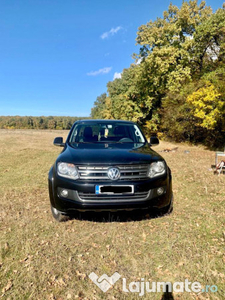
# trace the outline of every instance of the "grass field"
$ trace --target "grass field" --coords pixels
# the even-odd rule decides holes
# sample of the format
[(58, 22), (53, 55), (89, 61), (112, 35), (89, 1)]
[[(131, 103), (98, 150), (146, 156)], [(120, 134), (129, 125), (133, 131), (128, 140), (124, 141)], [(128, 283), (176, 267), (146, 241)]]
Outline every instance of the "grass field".
[[(47, 177), (48, 171), (61, 149), (53, 146), (53, 138), (61, 135), (66, 137), (67, 132), (23, 130), (0, 130), (0, 258), (0, 299), (13, 300), (33, 299), (37, 300), (70, 299), (184, 299), (225, 299), (225, 227), (225, 175), (215, 176), (210, 168), (214, 161), (214, 152), (182, 144), (175, 145), (163, 142), (153, 149), (157, 151), (172, 147), (178, 147), (176, 152), (161, 153), (168, 163), (173, 173), (174, 210), (171, 215), (159, 218), (144, 216), (136, 218), (135, 214), (128, 214), (125, 219), (115, 213), (92, 218), (83, 215), (64, 223), (58, 223), (52, 218), (48, 196)], [(140, 282), (142, 277), (147, 282), (183, 282), (187, 279), (191, 282), (200, 282), (203, 288), (207, 285), (217, 285), (218, 291), (214, 293), (174, 292), (169, 296), (162, 293), (146, 293), (141, 297), (136, 293), (122, 291), (122, 278), (109, 291), (103, 293), (87, 276), (94, 271), (99, 276), (106, 274), (110, 276), (117, 271), (127, 282), (127, 288), (130, 282)]]

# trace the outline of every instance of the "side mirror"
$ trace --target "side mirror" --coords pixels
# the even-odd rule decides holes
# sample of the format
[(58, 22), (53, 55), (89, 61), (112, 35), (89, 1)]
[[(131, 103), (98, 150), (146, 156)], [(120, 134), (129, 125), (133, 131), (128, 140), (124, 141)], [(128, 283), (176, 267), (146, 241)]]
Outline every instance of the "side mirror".
[(61, 137), (56, 137), (54, 140), (53, 144), (56, 146), (64, 147), (65, 145), (65, 143), (63, 143), (63, 138)]
[(159, 144), (159, 140), (156, 136), (152, 136), (150, 139), (150, 144), (149, 142), (150, 146), (158, 145)]

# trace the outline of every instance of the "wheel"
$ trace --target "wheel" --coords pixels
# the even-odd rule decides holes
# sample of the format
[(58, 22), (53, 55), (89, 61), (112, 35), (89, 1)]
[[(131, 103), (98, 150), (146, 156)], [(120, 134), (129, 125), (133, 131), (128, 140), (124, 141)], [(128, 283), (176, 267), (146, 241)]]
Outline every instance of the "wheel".
[(69, 220), (70, 218), (68, 215), (64, 214), (63, 213), (59, 211), (51, 205), (51, 210), (52, 214), (56, 221), (57, 220), (59, 222), (63, 222)]
[(173, 210), (173, 196), (172, 194), (171, 200), (168, 206), (164, 207), (160, 209), (156, 209), (154, 212), (154, 215), (157, 217), (161, 217), (166, 216), (171, 214)]
[(168, 206), (162, 209), (161, 210), (160, 212), (162, 216), (165, 216), (171, 214), (173, 210), (173, 195), (172, 195), (170, 203)]

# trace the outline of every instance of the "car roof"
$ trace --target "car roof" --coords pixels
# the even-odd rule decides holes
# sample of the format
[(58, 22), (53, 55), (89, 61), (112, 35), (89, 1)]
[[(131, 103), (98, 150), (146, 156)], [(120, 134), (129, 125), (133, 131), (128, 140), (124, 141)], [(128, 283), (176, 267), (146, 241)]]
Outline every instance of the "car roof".
[(134, 124), (134, 122), (130, 121), (123, 120), (119, 120), (103, 119), (83, 119), (85, 120), (80, 120), (75, 123), (97, 123), (101, 122), (110, 123), (114, 123), (129, 124)]

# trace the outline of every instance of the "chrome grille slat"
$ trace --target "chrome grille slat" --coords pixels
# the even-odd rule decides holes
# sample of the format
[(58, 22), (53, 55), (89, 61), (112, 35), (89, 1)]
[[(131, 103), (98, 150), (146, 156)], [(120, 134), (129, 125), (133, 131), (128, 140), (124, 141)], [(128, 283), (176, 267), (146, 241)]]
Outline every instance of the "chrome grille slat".
[(105, 170), (103, 169), (107, 170), (109, 168), (107, 167), (89, 167), (79, 166), (77, 167), (81, 170)]
[(140, 178), (146, 178), (146, 175), (131, 175), (127, 176), (123, 176), (119, 177), (122, 179), (120, 180), (124, 180), (128, 178), (133, 178), (131, 179)]
[(102, 173), (107, 174), (107, 171), (97, 170), (93, 170), (83, 171), (82, 169), (81, 174), (86, 174), (87, 175), (93, 173)]
[[(106, 197), (106, 196), (110, 198), (117, 198), (119, 195), (118, 194), (114, 195), (116, 194), (111, 194), (107, 195), (103, 194), (97, 195), (93, 193), (81, 193), (80, 191), (79, 196), (81, 197), (92, 198), (92, 197), (101, 199), (102, 198)], [(131, 194), (127, 195), (123, 194), (123, 198), (128, 198), (132, 197), (133, 198), (137, 198), (141, 196), (145, 196), (149, 193), (147, 192), (142, 192), (144, 193), (139, 193)]]
[(147, 169), (145, 168), (140, 168), (135, 167), (131, 168), (121, 168), (121, 171), (125, 171), (123, 172), (130, 171), (138, 171), (136, 172)]
[(85, 179), (96, 180), (94, 179), (98, 180), (102, 180), (103, 179), (107, 180), (110, 179), (106, 176), (87, 176), (89, 177), (84, 176), (80, 176), (80, 179)]
[(82, 201), (95, 201), (97, 200), (98, 202), (105, 201), (109, 201), (111, 202), (120, 200), (119, 201), (127, 202), (125, 201), (143, 201), (147, 199), (150, 193), (150, 191), (146, 191), (148, 192), (135, 192), (137, 193), (127, 195), (123, 194), (124, 195), (120, 194), (114, 195), (113, 194), (107, 195), (104, 194), (98, 195), (91, 193), (84, 193), (80, 192), (78, 193), (79, 197)]
[(133, 170), (135, 168), (138, 170), (147, 168), (147, 164), (146, 166), (144, 165), (139, 165), (141, 166), (137, 165), (138, 166), (134, 165), (130, 165), (132, 166), (119, 166), (123, 171), (123, 169), (126, 170), (131, 170), (129, 169)]
[[(147, 177), (148, 165), (139, 165), (133, 164), (135, 165), (117, 165), (113, 167), (115, 167), (119, 168), (121, 176), (118, 180), (118, 181), (123, 180), (121, 181), (128, 180), (142, 180), (146, 178), (147, 180)], [(107, 173), (108, 169), (113, 166), (91, 166), (79, 165), (77, 167), (79, 172), (80, 180), (97, 180), (95, 181), (104, 180), (110, 180), (107, 175)]]

